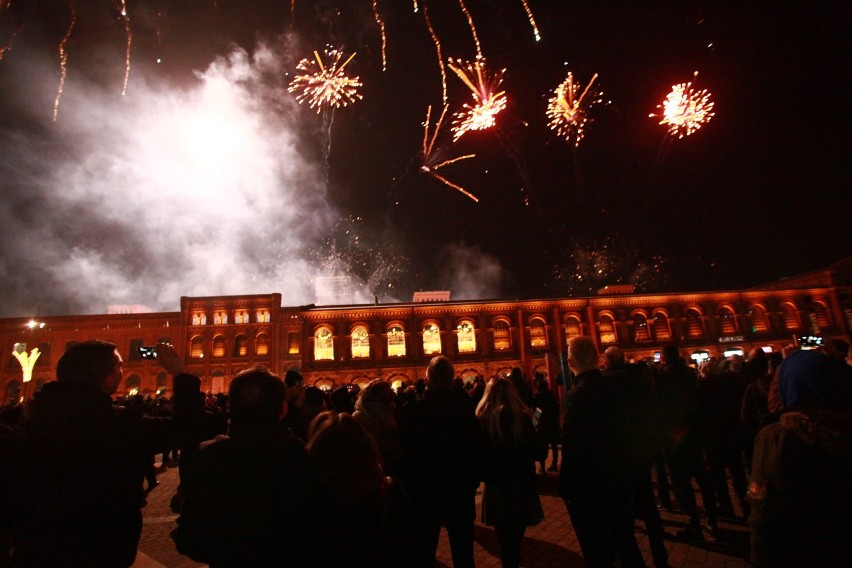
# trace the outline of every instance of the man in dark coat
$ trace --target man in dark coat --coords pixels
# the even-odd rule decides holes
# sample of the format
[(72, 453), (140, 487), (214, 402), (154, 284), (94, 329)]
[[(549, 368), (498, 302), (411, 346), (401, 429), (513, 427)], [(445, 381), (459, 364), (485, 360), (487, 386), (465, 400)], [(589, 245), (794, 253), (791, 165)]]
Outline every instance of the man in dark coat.
[(432, 358), (427, 370), (427, 387), (422, 397), (401, 409), (399, 420), (399, 430), (402, 447), (401, 476), (406, 490), (412, 499), (409, 541), (411, 546), (411, 566), (433, 568), (441, 525), (447, 527), (454, 568), (470, 568), (474, 567), (473, 548), (473, 531), (475, 516), (475, 491), (480, 483), (475, 468), (478, 453), (479, 426), (469, 399), (455, 396), (452, 390), (454, 371), (452, 363), (444, 356)]
[(306, 496), (308, 492), (308, 464), (303, 442), (279, 420), (286, 412), (284, 383), (276, 376), (261, 368), (251, 368), (237, 374), (229, 389), (230, 423), (228, 435), (219, 436), (202, 444), (197, 454), (185, 462), (182, 482), (185, 499), (178, 526), (172, 534), (179, 552), (213, 567), (303, 565), (303, 552), (306, 535), (299, 533), (306, 521)]
[[(111, 396), (122, 381), (122, 359), (114, 344), (102, 341), (86, 341), (70, 347), (57, 363), (57, 381), (46, 384), (34, 398), (21, 425), (11, 467), (17, 480), (14, 505), (14, 553), (16, 566), (63, 567), (76, 566), (127, 567), (134, 563), (142, 525), (143, 477), (152, 455), (160, 448), (181, 443), (181, 434), (192, 431), (193, 417), (177, 415), (172, 419), (146, 417), (135, 411), (113, 405)], [(173, 374), (176, 387), (195, 378), (184, 374), (182, 361), (170, 345), (158, 345), (158, 360), (165, 369)]]
[(560, 494), (564, 499), (586, 563), (590, 566), (611, 566), (620, 561), (621, 566), (645, 566), (634, 536), (631, 470), (625, 445), (626, 416), (624, 408), (609, 378), (605, 377), (598, 368), (598, 352), (590, 337), (577, 336), (570, 339), (568, 349), (568, 363), (575, 376), (575, 385), (565, 396), (563, 412), (563, 453), (560, 477)]

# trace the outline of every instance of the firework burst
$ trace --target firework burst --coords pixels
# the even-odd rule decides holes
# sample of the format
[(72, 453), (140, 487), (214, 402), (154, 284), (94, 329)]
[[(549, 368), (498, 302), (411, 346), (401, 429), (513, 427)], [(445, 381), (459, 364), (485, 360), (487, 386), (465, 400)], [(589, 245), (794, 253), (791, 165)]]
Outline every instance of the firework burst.
[(467, 104), (463, 105), (463, 110), (455, 114), (453, 124), (454, 140), (457, 140), (467, 132), (474, 130), (484, 130), (490, 128), (496, 124), (496, 116), (507, 107), (507, 98), (504, 91), (497, 90), (502, 83), (505, 69), (492, 73), (487, 68), (485, 58), (480, 55), (473, 62), (455, 61), (451, 58), (448, 65), (471, 91), (475, 102), (472, 106)]
[(301, 73), (293, 79), (288, 90), (292, 93), (297, 92), (297, 102), (302, 103), (307, 101), (310, 107), (316, 109), (318, 114), (325, 108), (331, 107), (338, 108), (363, 98), (357, 89), (363, 85), (357, 77), (350, 77), (344, 74), (345, 67), (354, 58), (355, 52), (351, 55), (341, 64), (343, 53), (335, 49), (325, 49), (326, 63), (318, 52), (314, 50), (314, 59), (303, 58), (296, 67)]
[(601, 102), (603, 93), (592, 87), (598, 76), (597, 72), (580, 93), (581, 85), (574, 82), (573, 74), (569, 72), (566, 78), (554, 91), (554, 96), (549, 101), (547, 112), (550, 128), (576, 147), (579, 145), (585, 133), (585, 129), (590, 120), (589, 113), (592, 106)]
[(430, 134), (431, 106), (428, 107), (424, 126), (424, 133), (422, 149), (419, 155), (421, 172), (428, 175), (477, 202), (480, 200), (462, 187), (450, 181), (438, 173), (439, 169), (457, 162), (475, 157), (475, 155), (471, 154), (448, 158), (445, 150), (442, 146), (436, 149), (435, 144), (447, 110), (446, 104), (440, 116), (436, 123), (434, 131)]
[[(698, 90), (693, 87), (693, 82), (691, 81), (673, 86), (671, 91), (663, 102), (656, 107), (662, 111), (658, 114), (652, 113), (648, 117), (661, 118), (659, 124), (667, 126), (669, 134), (682, 138), (695, 132), (712, 119), (715, 114), (713, 110), (714, 104), (710, 99), (711, 94), (706, 89)], [(694, 81), (699, 73), (695, 72)]]

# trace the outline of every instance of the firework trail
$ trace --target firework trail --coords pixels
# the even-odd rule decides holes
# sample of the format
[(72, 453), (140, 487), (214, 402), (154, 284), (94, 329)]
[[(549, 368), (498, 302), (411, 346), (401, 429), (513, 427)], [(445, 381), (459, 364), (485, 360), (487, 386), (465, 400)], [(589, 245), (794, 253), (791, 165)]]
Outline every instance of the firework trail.
[[(437, 35), (432, 25), (427, 6), (425, 3), (424, 5), (423, 13), (427, 28), (432, 38), (436, 48), (436, 53), (441, 74), (442, 92), (442, 101), (445, 105), (447, 102), (447, 90), (446, 71), (443, 58), (441, 45)], [(415, 1), (415, 13), (417, 10), (417, 5)]]
[(474, 106), (463, 104), (463, 110), (455, 114), (453, 125), (454, 140), (457, 140), (467, 132), (473, 130), (482, 130), (490, 128), (496, 124), (496, 116), (507, 106), (507, 99), (504, 91), (497, 91), (503, 80), (505, 69), (492, 74), (487, 68), (485, 58), (479, 55), (474, 62), (455, 61), (451, 58), (448, 65), (471, 91), (475, 102)]
[(581, 85), (574, 82), (573, 74), (569, 72), (566, 78), (554, 91), (554, 96), (549, 101), (547, 112), (550, 128), (555, 131), (575, 147), (579, 146), (584, 135), (586, 126), (590, 121), (589, 113), (592, 106), (601, 102), (603, 93), (597, 90), (592, 90), (592, 86), (599, 75), (596, 73), (579, 95)]
[(529, 21), (533, 29), (535, 39), (537, 42), (541, 40), (541, 38), (538, 27), (536, 23), (532, 12), (526, 0), (521, 0)]
[(127, 11), (126, 0), (116, 0), (116, 7), (122, 19), (127, 39), (126, 46), (125, 71), (125, 75), (121, 94), (123, 96), (126, 94), (131, 65), (131, 60), (132, 34), (130, 24), (130, 18)]
[(58, 48), (60, 60), (60, 79), (54, 104), (53, 121), (56, 122), (58, 118), (59, 106), (64, 87), (65, 80), (67, 76), (67, 65), (68, 55), (66, 47), (77, 21), (76, 4), (76, 0), (70, 0), (68, 4), (71, 16), (67, 30), (60, 43)]
[[(12, 33), (7, 42), (4, 46), (0, 46), (0, 62), (6, 53), (12, 49), (13, 42), (17, 35), (23, 31), (25, 25), (22, 21)], [(0, 6), (0, 9), (7, 7), (5, 6)]]
[(324, 63), (322, 58), (318, 52), (314, 50), (314, 60), (305, 58), (300, 61), (296, 68), (303, 73), (295, 76), (288, 89), (291, 94), (298, 91), (297, 100), (301, 104), (307, 100), (310, 108), (315, 108), (318, 115), (325, 108), (339, 108), (362, 98), (357, 89), (363, 85), (357, 77), (352, 78), (344, 74), (344, 70), (347, 64), (355, 57), (355, 52), (340, 65), (344, 53), (335, 49), (325, 49), (327, 63)]
[(437, 121), (434, 130), (430, 137), (431, 106), (428, 107), (425, 122), (422, 149), (419, 156), (421, 172), (434, 178), (451, 188), (455, 189), (475, 202), (479, 202), (478, 198), (459, 185), (450, 181), (436, 171), (441, 168), (457, 162), (475, 157), (475, 155), (471, 154), (450, 158), (445, 158), (445, 150), (441, 148), (435, 149), (435, 144), (441, 128), (448, 106), (444, 105), (441, 115)]
[(477, 58), (481, 58), (482, 56), (481, 46), (473, 20), (471, 15), (463, 0), (458, 0), (459, 5), (464, 14), (467, 19), (476, 48)]
[(372, 5), (374, 18), (380, 30), (382, 43), (381, 51), (382, 59), (382, 71), (386, 71), (387, 65), (387, 58), (386, 54), (387, 44), (385, 25), (378, 8), (378, 4), (377, 0), (373, 0)]

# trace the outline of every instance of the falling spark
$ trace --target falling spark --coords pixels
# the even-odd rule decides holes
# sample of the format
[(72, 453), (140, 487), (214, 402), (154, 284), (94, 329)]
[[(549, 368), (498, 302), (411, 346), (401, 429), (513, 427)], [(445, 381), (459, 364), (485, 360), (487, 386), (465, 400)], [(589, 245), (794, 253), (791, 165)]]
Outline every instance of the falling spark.
[[(706, 89), (698, 90), (694, 89), (692, 81), (673, 86), (671, 91), (661, 105), (657, 105), (657, 109), (663, 109), (661, 114), (650, 114), (649, 117), (661, 117), (659, 124), (667, 126), (669, 134), (677, 135), (679, 139), (689, 135), (697, 131), (715, 115), (712, 111), (714, 104), (710, 99), (710, 93)], [(693, 81), (699, 73), (695, 71)]]
[(335, 49), (326, 49), (325, 53), (328, 64), (324, 63), (319, 53), (314, 50), (314, 60), (306, 58), (301, 60), (296, 69), (304, 73), (296, 76), (290, 84), (288, 90), (292, 93), (298, 91), (297, 101), (301, 103), (308, 101), (310, 107), (315, 108), (318, 114), (326, 107), (342, 107), (363, 97), (357, 90), (362, 84), (357, 77), (349, 77), (344, 74), (344, 68), (354, 58), (355, 52), (341, 64), (342, 52)]
[(385, 28), (385, 24), (379, 12), (377, 0), (373, 0), (372, 5), (374, 18), (380, 30), (382, 42), (381, 55), (382, 53), (382, 70), (386, 72), (387, 64), (387, 59), (386, 55), (387, 41)]
[[(441, 74), (442, 90), (442, 100), (445, 105), (447, 101), (447, 90), (446, 71), (443, 58), (441, 45), (430, 19), (427, 5), (425, 3), (423, 8), (423, 13), (426, 24), (435, 45), (438, 62)], [(415, 2), (415, 11), (417, 11), (417, 6)]]
[(566, 78), (554, 91), (554, 97), (549, 100), (547, 115), (549, 119), (549, 126), (570, 143), (573, 141), (574, 147), (578, 147), (584, 135), (586, 126), (590, 120), (589, 111), (593, 105), (601, 102), (602, 92), (591, 89), (598, 76), (597, 72), (578, 96), (581, 85), (574, 82), (573, 74), (569, 72)]
[(472, 35), (476, 47), (477, 57), (481, 58), (482, 55), (480, 42), (477, 33), (472, 17), (465, 4), (463, 0), (458, 0), (460, 6), (467, 19)]
[(541, 40), (540, 34), (532, 12), (526, 0), (522, 0), (522, 3), (534, 32), (534, 37), (537, 42)]
[(449, 60), (449, 66), (471, 91), (475, 102), (473, 106), (464, 103), (462, 111), (456, 113), (453, 124), (454, 140), (457, 140), (468, 131), (488, 129), (496, 124), (496, 116), (507, 106), (507, 99), (504, 91), (497, 91), (503, 80), (505, 69), (492, 74), (487, 70), (485, 58), (478, 55), (474, 62), (466, 62)]
[[(419, 8), (417, 0), (413, 0), (413, 9), (414, 13), (417, 13), (419, 10)], [(424, 10), (425, 8), (425, 3), (424, 5)]]
[(59, 44), (60, 68), (60, 80), (54, 105), (53, 122), (57, 122), (60, 100), (64, 89), (64, 85), (67, 74), (67, 66), (68, 54), (66, 50), (66, 46), (77, 20), (76, 11), (76, 4), (75, 0), (69, 0), (69, 7), (71, 15), (68, 27), (65, 34)]
[(436, 171), (439, 169), (457, 162), (475, 157), (475, 153), (451, 158), (444, 158), (445, 152), (443, 148), (435, 149), (435, 143), (438, 137), (448, 106), (444, 105), (441, 115), (437, 121), (434, 130), (430, 137), (431, 106), (428, 107), (424, 126), (423, 146), (419, 156), (421, 164), (420, 168), (421, 172), (434, 178), (451, 188), (455, 189), (475, 202), (479, 202), (478, 198), (462, 187), (450, 181)]
[(117, 0), (116, 4), (123, 22), (127, 40), (126, 49), (125, 75), (121, 94), (123, 96), (126, 94), (130, 71), (131, 63), (132, 34), (130, 26), (130, 18), (127, 11), (126, 0)]

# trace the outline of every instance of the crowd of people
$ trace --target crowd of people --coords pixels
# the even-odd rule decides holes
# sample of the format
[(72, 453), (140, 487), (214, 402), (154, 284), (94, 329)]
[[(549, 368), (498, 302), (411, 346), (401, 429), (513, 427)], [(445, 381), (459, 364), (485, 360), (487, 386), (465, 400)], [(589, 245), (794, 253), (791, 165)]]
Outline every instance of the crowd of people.
[[(660, 510), (679, 510), (687, 519), (677, 537), (692, 542), (718, 539), (720, 518), (747, 517), (751, 531), (751, 562), (758, 566), (852, 566), (849, 471), (852, 464), (852, 367), (846, 342), (830, 341), (824, 350), (751, 353), (689, 366), (675, 345), (664, 348), (660, 362), (628, 362), (618, 346), (600, 353), (590, 337), (572, 337), (566, 353), (570, 377), (563, 395), (541, 374), (528, 381), (519, 367), (506, 376), (463, 383), (448, 357), (433, 357), (423, 379), (395, 390), (378, 378), (362, 389), (352, 384), (327, 392), (306, 384), (295, 368), (281, 378), (259, 366), (237, 373), (226, 395), (202, 395), (199, 378), (186, 373), (180, 356), (169, 344), (157, 346), (157, 361), (173, 376), (174, 396), (170, 402), (134, 397), (117, 402), (112, 399), (123, 377), (121, 356), (111, 342), (89, 341), (73, 345), (58, 361), (56, 378), (25, 405), (6, 406), (0, 416), (0, 487), (13, 488), (0, 496), (0, 567), (130, 566), (134, 562), (142, 525), (141, 507), (155, 486), (154, 455), (179, 459), (180, 485), (170, 504), (178, 516), (172, 535), (177, 551), (212, 567), (249, 566), (433, 567), (441, 528), (446, 527), (454, 567), (473, 567), (477, 489), (483, 486), (479, 519), (494, 530), (503, 567), (520, 567), (526, 528), (545, 522), (537, 483), (546, 470), (559, 473), (559, 488), (587, 566), (645, 566), (635, 535), (635, 518), (643, 521), (656, 568), (669, 565)], [(702, 495), (699, 508), (692, 481)]]

